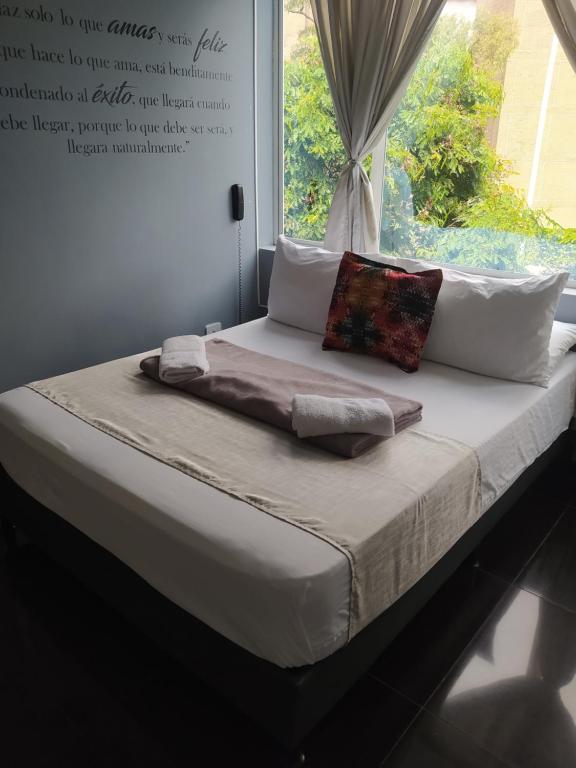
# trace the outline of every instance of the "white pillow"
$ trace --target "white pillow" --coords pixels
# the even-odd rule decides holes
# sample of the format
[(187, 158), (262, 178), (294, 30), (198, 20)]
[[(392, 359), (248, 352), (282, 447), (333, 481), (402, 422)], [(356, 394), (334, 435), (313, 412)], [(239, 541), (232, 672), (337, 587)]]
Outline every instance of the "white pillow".
[[(568, 280), (567, 273), (511, 279), (468, 274), (451, 269), (443, 269), (444, 276), (427, 342), (422, 358), (493, 377), (547, 386), (550, 378), (550, 357), (549, 348), (554, 317), (561, 294)], [(398, 259), (396, 263), (409, 271), (417, 271), (433, 265), (407, 259)]]
[(549, 367), (549, 376), (551, 376), (559, 366), (569, 350), (576, 345), (576, 325), (557, 321), (554, 321), (551, 335), (549, 351), (550, 358)]
[[(268, 306), (268, 314), (270, 318), (280, 322), (319, 334), (324, 334), (331, 300), (343, 252), (332, 252), (317, 246), (297, 245), (281, 234), (277, 241), (269, 289)], [(370, 258), (392, 264), (396, 259), (381, 258), (380, 254), (362, 254)]]

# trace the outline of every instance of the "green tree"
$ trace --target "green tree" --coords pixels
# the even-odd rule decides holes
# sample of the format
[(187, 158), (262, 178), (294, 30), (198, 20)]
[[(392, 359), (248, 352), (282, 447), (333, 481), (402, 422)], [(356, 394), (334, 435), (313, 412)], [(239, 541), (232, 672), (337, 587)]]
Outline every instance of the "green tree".
[(284, 226), (286, 234), (303, 239), (323, 240), (329, 208), (339, 175), (346, 161), (346, 154), (339, 135), (333, 107), (315, 31), (313, 27), (301, 33), (298, 44), (289, 60), (285, 62), (284, 77)]
[(474, 62), (469, 43), (470, 23), (453, 17), (445, 17), (438, 22), (429, 44), (412, 78), (406, 93), (388, 129), (387, 161), (390, 168), (406, 172), (411, 184), (413, 209), (418, 221), (442, 227), (453, 226), (457, 221), (463, 203), (485, 191), (488, 180), (503, 173), (503, 164), (485, 137), (489, 119), (497, 117), (502, 97), (502, 85)]
[(572, 236), (542, 210), (529, 208), (521, 192), (507, 182), (512, 170), (510, 163), (496, 154), (487, 137), (488, 122), (498, 116), (503, 98), (502, 80), (506, 62), (517, 42), (513, 19), (495, 14), (480, 13), (473, 24), (455, 17), (446, 17), (440, 20), (389, 128), (387, 154), (387, 182), (384, 189), (382, 248), (442, 261), (499, 269), (522, 270), (533, 264), (558, 268), (576, 262), (574, 251), (565, 244)]

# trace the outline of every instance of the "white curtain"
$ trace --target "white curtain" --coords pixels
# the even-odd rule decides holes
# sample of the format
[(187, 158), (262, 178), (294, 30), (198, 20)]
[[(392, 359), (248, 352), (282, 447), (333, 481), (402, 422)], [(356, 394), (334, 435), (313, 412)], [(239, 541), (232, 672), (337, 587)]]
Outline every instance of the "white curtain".
[(328, 219), (325, 246), (332, 250), (379, 251), (379, 234), (370, 181), (360, 163), (381, 140), (399, 102), (405, 91), (414, 68), (446, 0), (311, 0), (323, 61), (335, 108), (339, 130), (349, 161), (338, 182)]
[(542, 0), (554, 28), (556, 34), (561, 43), (566, 55), (576, 73), (576, 4), (575, 0)]

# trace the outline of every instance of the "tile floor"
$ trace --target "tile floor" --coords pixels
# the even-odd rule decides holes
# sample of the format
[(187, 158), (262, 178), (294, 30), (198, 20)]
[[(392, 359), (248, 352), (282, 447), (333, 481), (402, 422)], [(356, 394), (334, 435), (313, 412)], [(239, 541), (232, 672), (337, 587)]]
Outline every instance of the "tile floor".
[[(338, 768), (576, 768), (576, 468), (560, 462), (540, 479), (377, 662), (371, 671), (302, 744), (307, 766)], [(213, 766), (245, 766), (283, 768), (293, 762), (253, 725), (229, 707), (32, 546), (23, 547), (12, 557), (0, 559), (0, 764), (5, 768), (83, 768)]]

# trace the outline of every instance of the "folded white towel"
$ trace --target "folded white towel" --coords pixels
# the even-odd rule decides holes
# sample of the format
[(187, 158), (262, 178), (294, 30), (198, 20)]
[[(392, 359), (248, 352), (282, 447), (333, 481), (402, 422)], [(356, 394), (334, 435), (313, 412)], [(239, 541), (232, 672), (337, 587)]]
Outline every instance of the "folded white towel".
[(178, 384), (201, 376), (209, 371), (209, 366), (203, 341), (198, 336), (192, 335), (168, 338), (163, 342), (159, 365), (159, 378), (167, 384)]
[(327, 397), (316, 395), (305, 395), (297, 394), (292, 401), (292, 427), (300, 438), (332, 434), (351, 433), (364, 433), (392, 437), (395, 433), (394, 414), (385, 399), (377, 398)]

